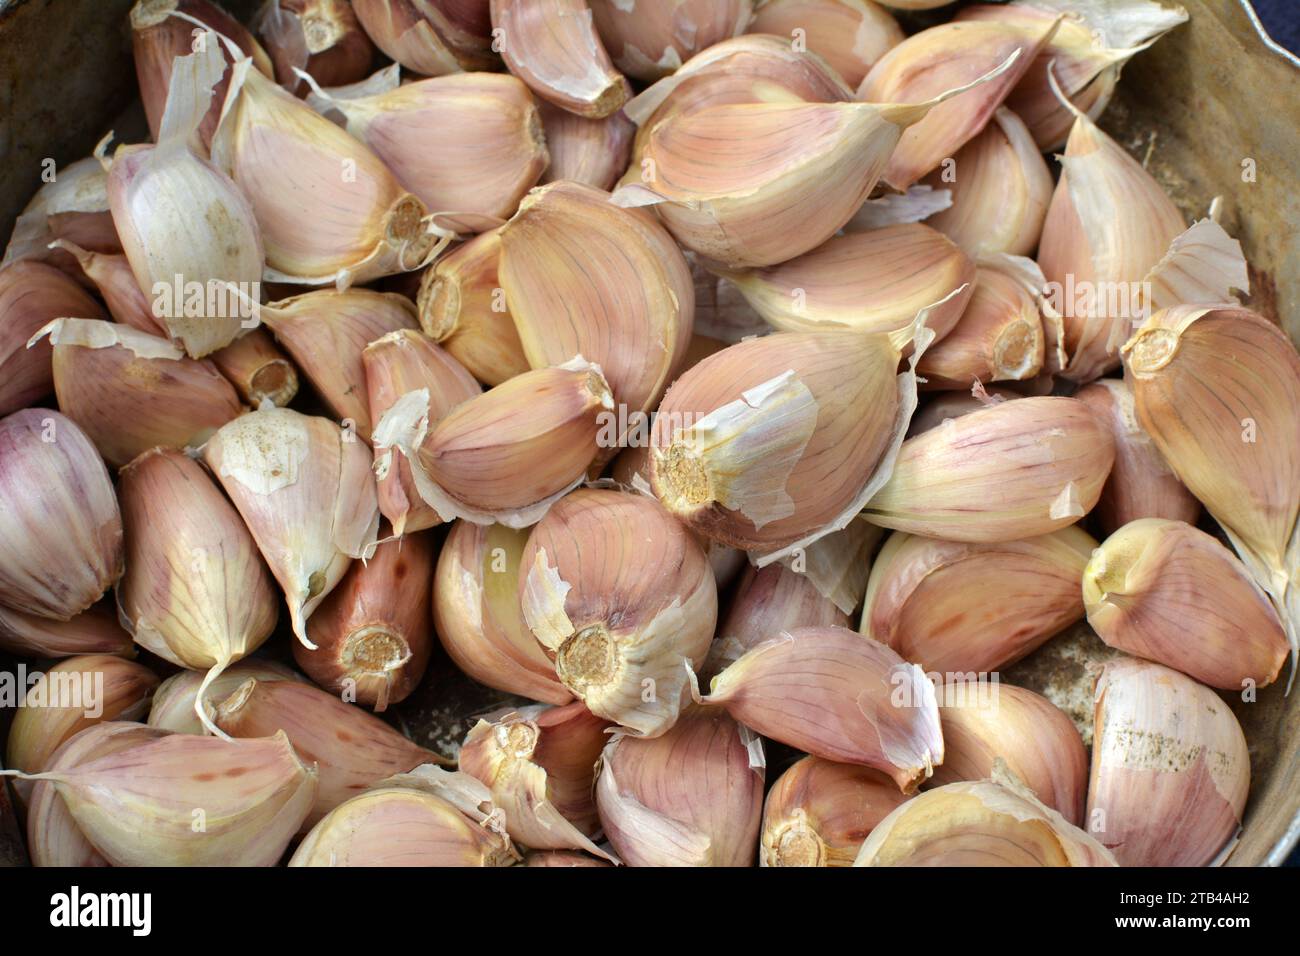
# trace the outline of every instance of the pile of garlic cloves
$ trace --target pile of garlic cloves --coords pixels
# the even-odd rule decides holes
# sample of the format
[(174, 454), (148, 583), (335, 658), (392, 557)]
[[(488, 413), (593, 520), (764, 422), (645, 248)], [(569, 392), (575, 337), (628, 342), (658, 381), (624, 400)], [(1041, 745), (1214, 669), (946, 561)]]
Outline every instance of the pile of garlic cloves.
[[(963, 5), (937, 26), (928, 0), (269, 0), (246, 26), (211, 0), (138, 0), (129, 17), (148, 140), (113, 137), (41, 187), (15, 225), (0, 267), (0, 649), (25, 680), (3, 756), (37, 866), (1203, 866), (1230, 855), (1246, 810), (1251, 752), (1234, 710), (1289, 687), (1300, 639), (1300, 356), (1272, 317), (1252, 311), (1242, 247), (1209, 214), (1192, 218), (1099, 123), (1127, 61), (1188, 18), (1157, 0), (1033, 0)], [(1002, 673), (1070, 629), (1094, 632), (1093, 714), (1074, 714)], [(494, 705), (464, 715), (458, 740), (408, 732), (403, 701), (434, 701), (455, 680), (475, 682)]]

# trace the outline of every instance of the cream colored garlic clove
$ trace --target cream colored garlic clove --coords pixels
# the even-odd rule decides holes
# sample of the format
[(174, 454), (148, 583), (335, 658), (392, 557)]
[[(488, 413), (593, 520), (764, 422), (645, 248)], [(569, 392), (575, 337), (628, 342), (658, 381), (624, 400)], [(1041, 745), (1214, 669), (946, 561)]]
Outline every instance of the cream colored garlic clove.
[(904, 40), (904, 33), (890, 13), (871, 0), (764, 0), (757, 8), (748, 29), (751, 34), (770, 34), (802, 40), (809, 50), (825, 58), (851, 88), (856, 88), (876, 62), (889, 50)]
[(693, 55), (745, 30), (753, 15), (753, 0), (661, 0), (627, 3), (622, 0), (592, 0), (589, 4), (596, 29), (615, 66), (628, 76), (650, 82), (672, 73)]
[(206, 676), (202, 671), (183, 670), (163, 681), (154, 693), (147, 721), (150, 727), (177, 733), (196, 734), (208, 734), (210, 729), (198, 718), (196, 707), (200, 690), (204, 689), (204, 706), (210, 721), (215, 714), (216, 706), (251, 678), (263, 683), (279, 680), (302, 680), (303, 678), (289, 667), (258, 658), (247, 658), (236, 662), (216, 676), (204, 687)]
[(596, 793), (601, 825), (621, 860), (630, 866), (752, 867), (761, 814), (764, 770), (761, 742), (718, 707), (690, 706), (665, 734), (649, 739), (620, 734), (612, 737), (601, 758)]
[(1094, 737), (1088, 792), (1087, 827), (1126, 866), (1206, 866), (1216, 859), (1239, 830), (1250, 781), (1250, 758), (1241, 728), (1226, 704), (1211, 690), (1159, 664), (1123, 657), (1105, 664), (1097, 683)]
[(538, 106), (550, 160), (540, 180), (541, 185), (566, 179), (602, 190), (611, 190), (628, 167), (636, 127), (622, 111), (600, 119), (588, 119), (544, 101), (539, 101)]
[(364, 79), (374, 58), (375, 48), (363, 30), (348, 0), (269, 0), (257, 14), (254, 26), (271, 59), (276, 80), (289, 91), (301, 95), (304, 86), (294, 70), (304, 70), (323, 86), (339, 86)]
[(279, 407), (285, 407), (296, 395), (299, 387), (298, 372), (294, 365), (264, 329), (254, 329), (212, 354), (210, 359), (227, 379), (234, 385), (244, 402), (253, 407), (260, 407), (263, 401), (268, 401)]
[(0, 650), (23, 657), (36, 658), (61, 658), (84, 654), (106, 654), (129, 658), (134, 656), (134, 647), (129, 633), (122, 629), (115, 610), (107, 603), (99, 603), (66, 621), (29, 614), (0, 605)]
[(117, 500), (105, 464), (88, 437), (69, 419), (51, 409), (27, 408), (0, 419), (0, 461), (4, 461), (4, 476), (0, 483), (0, 603), (27, 614), (68, 622), (93, 604), (120, 578), (123, 568), (122, 524)]
[(441, 76), (449, 73), (491, 69), (500, 62), (491, 50), (492, 36), (487, 4), (480, 2), (464, 3), (457, 0), (352, 0), (352, 6), (366, 33), (382, 52), (412, 72), (427, 76)]
[(711, 693), (702, 701), (723, 706), (733, 717), (759, 733), (828, 760), (874, 767), (889, 775), (902, 792), (911, 793), (945, 758), (934, 688), (919, 666), (909, 663), (888, 647), (843, 627), (797, 627), (753, 648), (711, 681)]
[(533, 635), (555, 661), (558, 679), (594, 713), (644, 737), (664, 734), (690, 700), (688, 669), (702, 664), (716, 624), (717, 594), (711, 567), (697, 541), (652, 498), (609, 491), (581, 489), (561, 499), (533, 529), (520, 561), (519, 593), (524, 619)]

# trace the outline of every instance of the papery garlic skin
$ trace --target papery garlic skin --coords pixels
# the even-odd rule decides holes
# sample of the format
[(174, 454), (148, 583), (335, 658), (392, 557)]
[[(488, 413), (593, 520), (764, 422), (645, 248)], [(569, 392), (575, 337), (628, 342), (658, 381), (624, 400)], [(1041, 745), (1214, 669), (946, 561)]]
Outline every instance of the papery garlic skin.
[(651, 498), (608, 491), (581, 489), (561, 499), (533, 529), (520, 562), (519, 598), (528, 628), (554, 661), (559, 680), (593, 712), (639, 735), (656, 736), (669, 730), (691, 697), (687, 671), (702, 664), (716, 624), (717, 592), (711, 568), (696, 539)]
[(711, 692), (702, 702), (721, 705), (734, 717), (757, 732), (827, 760), (873, 767), (889, 775), (903, 793), (912, 793), (943, 760), (944, 748), (933, 686), (918, 666), (908, 663), (889, 647), (843, 627), (797, 627), (753, 648), (711, 681)]
[[(169, 338), (165, 323), (155, 315), (151, 301), (140, 289), (128, 260), (123, 253), (107, 254), (91, 251), (69, 241), (61, 239), (52, 244), (76, 257), (84, 275), (91, 280), (103, 299), (113, 320), (148, 334)], [(102, 310), (93, 310), (89, 313), (74, 310), (61, 312), (52, 318), (74, 315), (85, 318), (102, 317)]]
[(1250, 762), (1247, 744), (1236, 718), (1217, 694), (1189, 678), (1158, 664), (1122, 657), (1106, 664), (1097, 682), (1094, 739), (1088, 792), (1087, 827), (1126, 866), (1208, 866), (1238, 831), (1250, 783)]
[(759, 865), (765, 867), (851, 867), (866, 837), (878, 823), (907, 799), (884, 773), (861, 766), (835, 763), (813, 756), (805, 756), (788, 768), (776, 781), (766, 797), (760, 838)]
[(604, 190), (612, 190), (627, 168), (636, 127), (622, 111), (601, 119), (587, 119), (544, 101), (539, 101), (538, 108), (542, 120), (549, 162), (540, 179), (541, 185), (565, 179)]
[(809, 50), (825, 58), (851, 88), (858, 86), (874, 64), (889, 50), (904, 40), (904, 33), (892, 16), (873, 0), (761, 0), (747, 31), (753, 34), (772, 34), (784, 37), (802, 36)]
[(131, 635), (121, 628), (115, 609), (107, 602), (95, 605), (67, 621), (27, 614), (0, 604), (0, 650), (23, 657), (38, 658), (61, 658), (84, 654), (106, 654), (129, 658), (135, 654)]
[(382, 52), (412, 72), (427, 76), (441, 76), (449, 73), (490, 69), (500, 62), (491, 51), (492, 41), (488, 5), (477, 1), (466, 3), (455, 0), (352, 0), (352, 5), (367, 34)]
[(590, 6), (595, 26), (616, 67), (627, 75), (643, 81), (653, 81), (676, 70), (684, 60), (724, 39), (740, 34), (751, 21), (754, 0), (631, 0), (591, 0)]
[(613, 737), (601, 757), (596, 795), (602, 827), (623, 863), (630, 866), (752, 867), (761, 817), (764, 770), (761, 742), (719, 708), (695, 705), (684, 711), (674, 726), (663, 735), (648, 739), (619, 734)]
[(0, 603), (20, 612), (66, 621), (91, 607), (120, 576), (123, 568), (122, 524), (117, 500), (105, 464), (88, 437), (69, 418), (48, 409), (27, 408), (0, 419)]
[(89, 156), (59, 168), (53, 182), (42, 183), (14, 223), (13, 230), (0, 261), (0, 269), (22, 260), (33, 261), (53, 266), (84, 285), (83, 274), (74, 257), (68, 252), (50, 245), (57, 240), (66, 240), (96, 252), (121, 254), (121, 244), (113, 225), (107, 195), (107, 175), (98, 158)]
[[(184, 670), (163, 681), (153, 696), (147, 722), (150, 727), (177, 733), (206, 734), (211, 732), (197, 716), (196, 700), (207, 676), (199, 671)], [(215, 714), (216, 706), (251, 678), (265, 683), (276, 680), (303, 680), (301, 676), (288, 667), (271, 661), (254, 657), (237, 661), (211, 680), (205, 690), (205, 708), (210, 718)]]

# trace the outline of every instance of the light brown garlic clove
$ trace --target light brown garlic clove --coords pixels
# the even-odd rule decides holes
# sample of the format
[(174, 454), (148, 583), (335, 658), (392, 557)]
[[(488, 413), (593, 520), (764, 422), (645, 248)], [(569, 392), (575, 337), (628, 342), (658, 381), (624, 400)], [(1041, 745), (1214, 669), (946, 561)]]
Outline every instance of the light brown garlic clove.
[(608, 491), (582, 489), (560, 500), (532, 531), (520, 562), (519, 594), (526, 626), (554, 660), (559, 680), (593, 712), (645, 737), (667, 732), (691, 698), (687, 671), (702, 664), (716, 625), (717, 595), (711, 567), (694, 537), (651, 498)]
[(1032, 792), (1004, 770), (991, 780), (953, 783), (925, 792), (900, 806), (876, 826), (864, 844), (853, 866), (1071, 867), (1119, 865), (1109, 850), (1090, 835), (1038, 800)]
[(501, 231), (497, 229), (480, 234), (442, 257), (424, 273), (418, 300), (419, 317), (422, 329), (462, 364), (479, 380), (490, 386), (498, 385), (530, 368), (498, 277)]
[(123, 566), (122, 524), (118, 504), (106, 467), (91, 441), (71, 420), (50, 409), (27, 408), (0, 419), (0, 461), (4, 461), (4, 475), (0, 482), (0, 603), (27, 614), (68, 622), (93, 604), (121, 577)]
[(1095, 511), (1101, 530), (1108, 535), (1132, 521), (1142, 518), (1161, 518), (1195, 523), (1201, 511), (1201, 504), (1174, 474), (1138, 421), (1132, 383), (1123, 379), (1099, 379), (1078, 391), (1075, 397), (1091, 406), (1110, 427), (1116, 450), (1115, 461)]
[(27, 344), (41, 329), (57, 318), (73, 315), (89, 318), (107, 318), (103, 308), (79, 285), (59, 268), (40, 262), (19, 260), (0, 268), (0, 415), (5, 415), (38, 401), (53, 391), (52, 350), (48, 343), (38, 342), (29, 349)]
[[(995, 672), (1020, 659), (1085, 614), (1078, 582), (1097, 542), (1079, 528), (1071, 525), (1048, 534), (1002, 543), (966, 543), (895, 532), (886, 541), (872, 567), (861, 622), (861, 631), (932, 673)], [(984, 596), (997, 593), (994, 603)]]
[(951, 157), (953, 166), (933, 172), (923, 181), (936, 189), (949, 189), (952, 205), (928, 218), (926, 223), (949, 237), (974, 258), (1000, 253), (1027, 256), (1036, 250), (1054, 188), (1053, 177), (1026, 124), (1011, 110), (999, 106), (990, 122)]
[(621, 0), (592, 0), (589, 4), (596, 29), (615, 66), (630, 77), (650, 82), (672, 73), (693, 55), (719, 42), (744, 32), (753, 15), (753, 0), (662, 0), (658, 2), (626, 3)]
[(788, 768), (776, 781), (766, 797), (760, 836), (759, 865), (765, 867), (850, 867), (867, 836), (879, 822), (907, 799), (887, 775), (863, 766), (836, 763), (813, 756), (805, 756)]
[(739, 288), (752, 307), (778, 330), (813, 331), (840, 326), (868, 332), (900, 334), (908, 330), (920, 310), (942, 301), (943, 305), (931, 310), (927, 326), (940, 341), (957, 325), (975, 288), (976, 264), (954, 243), (924, 223), (907, 223), (833, 237), (809, 253), (768, 268), (719, 272)]
[(562, 706), (573, 699), (573, 694), (556, 678), (555, 667), (526, 626), (518, 594), (521, 560), (529, 534), (498, 524), (483, 526), (460, 520), (453, 524), (440, 552), (433, 587), (433, 609), (436, 633), (452, 661), (471, 678), (487, 686), (538, 701)]
[(956, 541), (997, 542), (1045, 534), (1074, 523), (1096, 504), (1116, 454), (1109, 430), (1090, 407), (1073, 398), (1031, 397), (989, 406), (905, 440), (889, 481), (867, 504), (866, 518), (884, 527)]
[(797, 627), (753, 648), (715, 678), (704, 702), (721, 705), (736, 719), (761, 734), (824, 759), (873, 767), (887, 774), (904, 794), (913, 792), (945, 758), (934, 688), (919, 666), (908, 663), (889, 647), (842, 627)]
[[(206, 734), (210, 731), (197, 716), (196, 701), (207, 676), (201, 671), (183, 670), (163, 681), (154, 694), (147, 722), (150, 727), (177, 733)], [(278, 680), (300, 680), (304, 679), (289, 667), (258, 658), (248, 658), (236, 662), (211, 680), (204, 691), (205, 707), (210, 720), (215, 714), (217, 705), (251, 678), (263, 683)]]
[(285, 407), (296, 396), (299, 386), (298, 372), (294, 365), (264, 329), (253, 329), (223, 348), (211, 354), (210, 358), (220, 371), (234, 386), (245, 403), (255, 408), (267, 400), (279, 407)]
[(621, 860), (630, 866), (752, 867), (762, 808), (764, 768), (761, 742), (719, 708), (695, 705), (684, 711), (673, 727), (661, 736), (649, 739), (620, 734), (612, 737), (601, 758), (596, 793), (601, 825)]
[(1094, 738), (1088, 792), (1087, 829), (1113, 851), (1120, 864), (1127, 866), (1205, 866), (1217, 859), (1239, 830), (1250, 781), (1250, 760), (1243, 732), (1228, 706), (1211, 690), (1159, 664), (1123, 657), (1105, 664), (1097, 683)]
[(374, 481), (370, 473), (371, 454), (365, 445), (325, 418), (306, 416), (292, 410), (266, 407), (229, 422), (208, 441), (203, 450), (204, 460), (235, 505), (287, 599), (295, 635), (309, 646), (305, 624), (311, 613), (341, 579), (354, 558), (367, 556), (376, 541), (379, 519)]
[(320, 606), (309, 623), (308, 634), (317, 649), (309, 650), (300, 644), (293, 645), (294, 659), (306, 674), (325, 689), (378, 712), (408, 697), (424, 675), (433, 639), (429, 597), (434, 573), (434, 544), (429, 535), (415, 533), (382, 543), (366, 563), (355, 562), (341, 583)]
[(608, 867), (613, 865), (606, 861), (592, 857), (580, 852), (572, 851), (555, 850), (531, 852), (527, 854), (524, 865), (530, 867)]
[(587, 119), (544, 101), (539, 101), (538, 108), (542, 121), (550, 160), (540, 180), (542, 184), (563, 180), (575, 182), (603, 190), (611, 190), (628, 167), (636, 127), (621, 110), (601, 119)]
[(536, 850), (581, 849), (600, 857), (609, 857), (590, 840), (600, 829), (593, 790), (596, 777), (596, 767), (606, 743), (608, 722), (591, 714), (583, 703), (577, 702), (558, 708), (528, 707), (493, 720), (479, 720), (466, 737), (458, 758), (460, 771), (478, 779), (492, 790), (493, 803), (503, 811), (509, 836), (518, 843)]
[(1119, 650), (1166, 665), (1212, 687), (1235, 691), (1271, 683), (1277, 676), (1290, 650), (1286, 633), (1274, 607), (1233, 554), (1211, 536), (1183, 522), (1151, 518), (1130, 522), (1108, 537), (1094, 553), (1083, 574), (1083, 596), (1090, 624), (1105, 643)]
[(366, 33), (381, 51), (409, 71), (426, 76), (440, 76), (455, 72), (491, 69), (500, 62), (492, 52), (491, 26), (487, 3), (456, 0), (352, 0), (352, 6)]
[(1079, 733), (1067, 715), (1043, 697), (1026, 689), (997, 681), (991, 684), (949, 679), (938, 691), (945, 752), (943, 765), (936, 768), (932, 783), (937, 788), (953, 782), (986, 780), (992, 776), (998, 759), (1044, 804), (1056, 811), (1075, 827), (1083, 824), (1089, 760)]
[(759, 5), (748, 28), (751, 34), (770, 34), (802, 41), (809, 50), (825, 58), (851, 88), (856, 89), (874, 64), (889, 50), (904, 40), (904, 33), (890, 13), (871, 0), (767, 0)]
[(200, 446), (221, 426), (241, 414), (242, 407), (234, 388), (209, 361), (192, 359), (168, 340), (119, 324), (98, 320), (61, 318), (40, 331), (53, 345), (54, 384), (60, 408), (87, 433), (108, 464), (119, 468), (153, 447), (180, 448)]
[(381, 88), (367, 95), (354, 96), (319, 89), (308, 101), (324, 115), (340, 114), (346, 131), (373, 149), (400, 181), (432, 212), (506, 218), (513, 214), (524, 194), (536, 183), (550, 160), (538, 110), (525, 84), (511, 75), (487, 73), (456, 74), (398, 85), (396, 72), (379, 76), (374, 83)]
[(375, 48), (363, 30), (348, 0), (269, 0), (257, 14), (254, 26), (273, 64), (275, 80), (291, 92), (301, 95), (305, 86), (294, 71), (303, 70), (322, 86), (338, 86), (359, 81), (366, 77), (375, 55)]
[(58, 168), (52, 182), (42, 183), (14, 223), (13, 230), (0, 262), (0, 268), (22, 260), (47, 264), (57, 268), (83, 285), (89, 285), (75, 257), (65, 250), (51, 247), (52, 242), (62, 239), (96, 252), (119, 255), (122, 251), (120, 240), (113, 225), (107, 194), (107, 175), (98, 157), (90, 156)]
[(67, 621), (63, 621), (24, 613), (0, 604), (0, 650), (23, 657), (36, 658), (61, 658), (84, 654), (106, 654), (130, 658), (135, 654), (130, 634), (122, 629), (115, 610), (107, 603), (99, 603)]

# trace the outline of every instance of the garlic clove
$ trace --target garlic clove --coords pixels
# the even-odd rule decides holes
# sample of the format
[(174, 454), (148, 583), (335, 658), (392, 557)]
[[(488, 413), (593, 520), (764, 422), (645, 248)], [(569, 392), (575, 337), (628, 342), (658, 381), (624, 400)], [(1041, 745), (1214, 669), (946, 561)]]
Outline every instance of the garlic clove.
[(995, 762), (1001, 760), (1042, 803), (1056, 811), (1075, 827), (1083, 825), (1088, 773), (1087, 755), (1080, 734), (1068, 716), (1045, 698), (1026, 689), (1000, 682), (979, 685), (963, 680), (948, 680), (939, 691), (940, 715), (945, 748), (944, 764), (936, 769), (931, 785), (940, 787), (953, 782), (986, 780), (993, 775)]
[(65, 250), (50, 247), (52, 242), (63, 239), (96, 252), (120, 254), (122, 250), (109, 209), (106, 171), (97, 157), (89, 156), (58, 169), (53, 181), (41, 185), (16, 220), (0, 265), (6, 267), (17, 261), (26, 260), (52, 265), (84, 285), (88, 284), (76, 258)]
[(1025, 397), (1005, 387), (993, 387), (985, 390), (981, 384), (976, 391), (943, 391), (927, 395), (909, 424), (908, 438), (946, 423), (945, 422), (1008, 400)]
[(766, 798), (760, 837), (759, 863), (765, 867), (842, 867), (852, 865), (863, 843), (874, 827), (907, 799), (888, 776), (871, 768), (837, 763), (807, 755), (793, 764), (775, 781)]
[(801, 39), (809, 50), (825, 58), (849, 86), (856, 89), (874, 64), (888, 51), (904, 40), (904, 33), (890, 13), (871, 0), (768, 0), (758, 7), (748, 29), (751, 34), (768, 34)]
[(352, 6), (366, 33), (382, 52), (412, 72), (427, 76), (437, 76), (462, 71), (487, 70), (500, 63), (491, 50), (492, 36), (487, 4), (480, 2), (464, 3), (457, 0), (352, 0)]
[(297, 369), (264, 329), (253, 329), (223, 348), (211, 354), (210, 358), (220, 371), (234, 386), (245, 403), (256, 409), (266, 400), (279, 407), (285, 407), (297, 395), (299, 384)]
[(550, 160), (539, 182), (543, 184), (564, 180), (575, 182), (603, 190), (612, 190), (629, 165), (632, 142), (637, 128), (621, 110), (601, 119), (588, 119), (543, 101), (537, 103)]
[(928, 218), (926, 223), (949, 237), (974, 258), (1000, 253), (1027, 256), (1036, 250), (1054, 187), (1053, 177), (1026, 124), (1013, 111), (1001, 106), (994, 113), (992, 121), (955, 153), (951, 172), (945, 168), (931, 173), (923, 181), (936, 189), (949, 189), (952, 205)]
[(1231, 710), (1213, 691), (1159, 664), (1123, 657), (1106, 663), (1097, 681), (1092, 762), (1088, 788), (1087, 827), (1126, 866), (1205, 866), (1214, 861), (1239, 830), (1250, 781), (1250, 763), (1246, 740)]
[(154, 693), (147, 721), (150, 727), (177, 733), (196, 734), (208, 734), (210, 729), (197, 717), (196, 702), (202, 688), (204, 696), (204, 707), (210, 720), (215, 715), (216, 706), (251, 678), (263, 683), (278, 680), (304, 680), (301, 676), (286, 666), (258, 658), (246, 658), (236, 662), (216, 676), (204, 687), (206, 674), (200, 671), (184, 670), (163, 681)]
[(841, 327), (870, 332), (903, 334), (911, 325), (920, 310), (943, 300), (943, 305), (931, 310), (927, 326), (940, 341), (957, 325), (975, 288), (976, 266), (953, 242), (924, 223), (907, 223), (833, 237), (807, 254), (768, 268), (719, 271), (743, 293), (753, 308), (777, 329), (796, 332)]
[(69, 418), (48, 409), (27, 408), (0, 419), (0, 459), (5, 465), (0, 487), (0, 603), (27, 614), (68, 622), (95, 603), (123, 572), (122, 524), (116, 496), (104, 462), (89, 439)]
[(723, 706), (731, 716), (761, 734), (824, 759), (873, 767), (887, 774), (904, 794), (913, 792), (945, 758), (934, 687), (918, 665), (908, 663), (892, 649), (843, 627), (794, 627), (753, 648), (711, 681), (711, 693), (702, 701)]
[(280, 301), (262, 308), (263, 320), (344, 426), (354, 428), (359, 436), (369, 441), (373, 424), (368, 406), (363, 352), (371, 342), (399, 329), (416, 329), (415, 308), (405, 296), (362, 289), (350, 289), (344, 292), (323, 289)]
[(1100, 379), (1079, 390), (1075, 397), (1091, 406), (1110, 427), (1116, 450), (1115, 461), (1095, 511), (1099, 525), (1104, 533), (1110, 534), (1132, 521), (1142, 518), (1160, 518), (1195, 523), (1201, 511), (1201, 504), (1174, 474), (1138, 421), (1132, 383), (1123, 379)]
[[(1075, 525), (1050, 533), (1009, 542), (977, 543), (945, 540), (897, 532), (889, 536), (871, 568), (861, 622), (861, 631), (932, 673), (993, 673), (1018, 660), (1085, 615), (1078, 582), (1097, 542)], [(999, 595), (995, 603), (984, 599), (990, 592)]]
[[(957, 541), (996, 542), (1045, 534), (1074, 523), (1096, 504), (1116, 454), (1109, 430), (1090, 407), (1075, 399), (1056, 397), (1030, 397), (997, 404), (971, 413), (905, 440), (888, 483), (867, 503), (867, 519), (886, 528)], [(1006, 478), (1014, 470), (1014, 481)]]
[(1132, 521), (1108, 537), (1094, 553), (1083, 574), (1083, 596), (1090, 624), (1106, 644), (1136, 656), (1162, 663), (1210, 686), (1230, 691), (1269, 684), (1276, 678), (1289, 651), (1286, 633), (1275, 609), (1242, 564), (1213, 537), (1181, 521), (1150, 518)]
[(573, 695), (556, 677), (555, 668), (524, 622), (518, 591), (521, 560), (529, 534), (498, 524), (483, 526), (460, 520), (453, 523), (439, 555), (433, 587), (433, 609), (436, 633), (452, 661), (471, 678), (487, 686), (538, 701), (562, 706), (573, 699)]
[(292, 410), (268, 407), (243, 415), (224, 426), (205, 445), (202, 457), (238, 510), (288, 601), (294, 634), (310, 647), (304, 622), (342, 577), (353, 559), (367, 555), (376, 541), (379, 519), (374, 481), (370, 473), (371, 454), (365, 445), (326, 419), (306, 416)]
[(524, 865), (530, 867), (608, 867), (614, 864), (598, 859), (576, 851), (553, 850), (531, 852), (527, 854)]
[(240, 415), (242, 408), (236, 391), (210, 362), (192, 359), (166, 339), (123, 325), (99, 320), (60, 318), (37, 334), (48, 337), (53, 347), (54, 385), (61, 409), (87, 433), (109, 465), (119, 468), (153, 447), (182, 448), (199, 446), (225, 423)]
[(721, 41), (742, 33), (752, 19), (754, 0), (669, 0), (657, 3), (624, 3), (619, 0), (591, 0), (590, 6), (595, 28), (618, 69), (635, 79), (650, 82), (672, 73), (693, 55)]
[(626, 80), (614, 67), (596, 31), (591, 10), (583, 0), (492, 0), (490, 10), (494, 37), (499, 38), (501, 55), (511, 73), (523, 80), (537, 96), (578, 115), (590, 118), (602, 118), (616, 112), (628, 99), (631, 92)]
[(366, 75), (374, 58), (375, 48), (363, 30), (348, 0), (271, 0), (257, 14), (254, 26), (273, 64), (275, 79), (289, 91), (301, 95), (304, 87), (294, 71), (300, 69), (310, 74), (315, 81), (325, 86), (338, 86), (362, 80)]
[(666, 733), (650, 739), (621, 734), (612, 737), (601, 758), (596, 793), (600, 819), (609, 840), (623, 862), (630, 866), (752, 867), (762, 808), (764, 768), (761, 742), (718, 707), (690, 706)]
[(135, 652), (131, 637), (120, 625), (115, 610), (106, 603), (94, 605), (67, 621), (63, 621), (29, 614), (0, 605), (0, 650), (23, 657), (38, 658), (59, 658), (85, 654), (107, 654), (130, 658)]
[(650, 497), (583, 488), (561, 499), (533, 529), (520, 561), (519, 595), (527, 628), (555, 662), (558, 679), (594, 713), (642, 736), (656, 736), (668, 731), (689, 701), (688, 670), (702, 664), (716, 624), (717, 596), (711, 567), (695, 538)]
[(63, 316), (74, 315), (95, 318), (106, 318), (103, 308), (69, 276), (59, 269), (41, 262), (20, 260), (4, 266), (0, 271), (0, 415), (5, 415), (38, 401), (53, 391), (52, 350), (49, 344), (40, 342), (28, 348), (29, 341), (50, 322)]
[[(113, 320), (150, 335), (169, 337), (165, 323), (155, 316), (153, 303), (139, 288), (127, 257), (123, 253), (110, 254), (91, 251), (67, 240), (60, 239), (50, 244), (75, 256), (85, 276), (90, 279), (104, 301)], [(102, 318), (102, 310), (95, 309), (88, 312), (64, 312), (50, 319), (72, 314), (87, 318)]]

